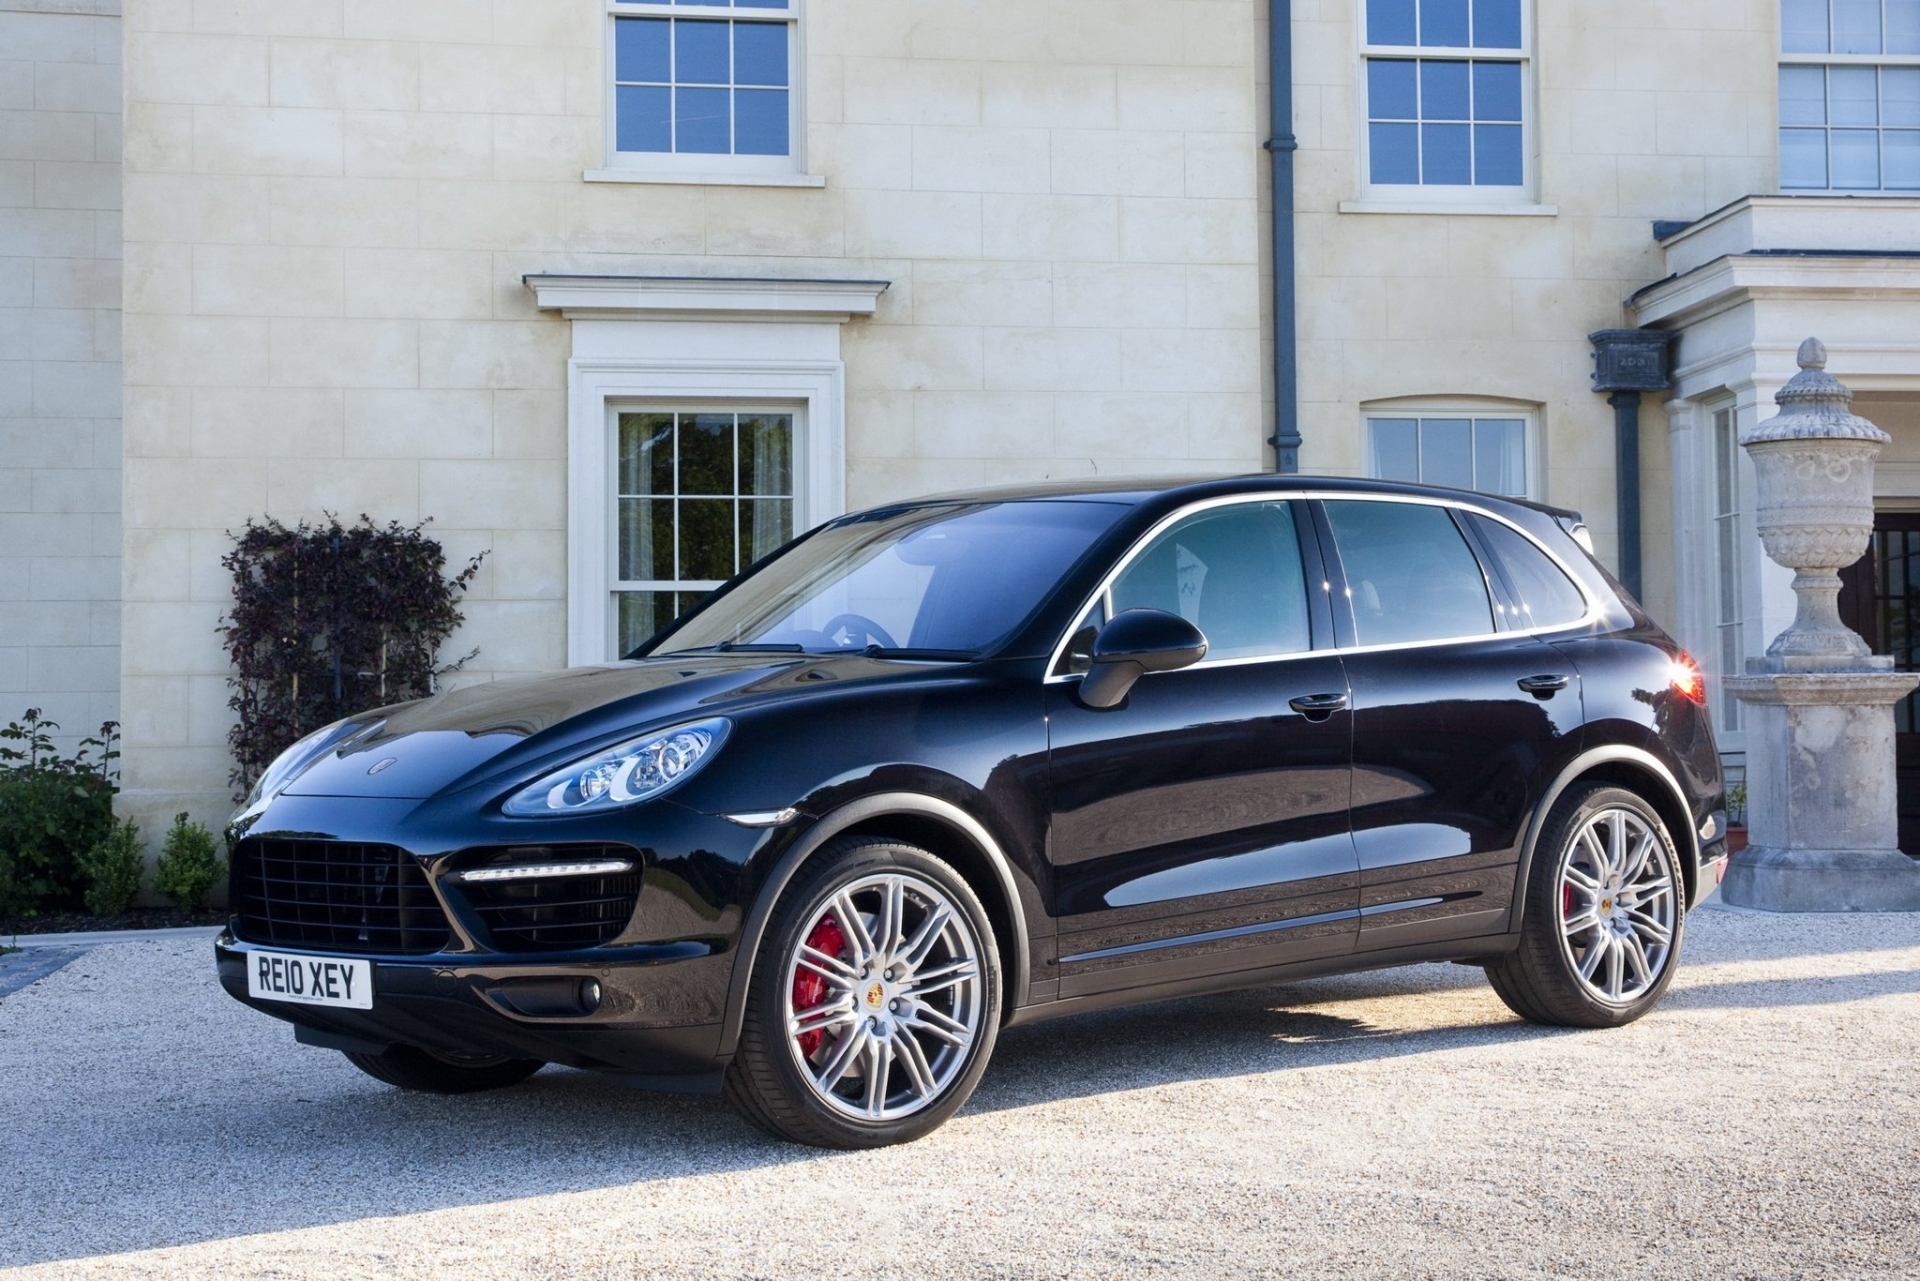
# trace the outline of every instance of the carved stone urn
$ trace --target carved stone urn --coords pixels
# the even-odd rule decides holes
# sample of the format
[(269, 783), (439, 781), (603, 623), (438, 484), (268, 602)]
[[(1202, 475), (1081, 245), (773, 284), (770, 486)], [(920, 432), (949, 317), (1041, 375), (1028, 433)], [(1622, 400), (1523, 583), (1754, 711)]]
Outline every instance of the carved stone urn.
[(1828, 353), (1811, 337), (1798, 348), (1799, 373), (1775, 396), (1782, 412), (1740, 435), (1758, 474), (1757, 526), (1769, 558), (1795, 572), (1796, 618), (1743, 675), (1728, 677), (1726, 686), (1749, 708), (1746, 729), (1750, 843), (1729, 860), (1721, 893), (1730, 904), (1780, 911), (1920, 910), (1920, 864), (1898, 850), (1892, 707), (1920, 684), (1920, 674), (1898, 672), (1841, 622), (1838, 612), (1839, 569), (1858, 561), (1872, 537), (1874, 460), (1891, 437), (1847, 409), (1852, 393), (1824, 370)]
[(1852, 392), (1825, 370), (1827, 351), (1817, 338), (1808, 338), (1798, 349), (1800, 372), (1775, 396), (1782, 412), (1740, 435), (1739, 442), (1752, 458), (1758, 485), (1756, 524), (1768, 558), (1795, 571), (1796, 619), (1768, 647), (1771, 670), (1835, 670), (1890, 665), (1890, 660), (1875, 662), (1865, 641), (1843, 624), (1838, 614), (1839, 570), (1859, 560), (1873, 531), (1873, 462), (1891, 438), (1872, 423), (1848, 411)]

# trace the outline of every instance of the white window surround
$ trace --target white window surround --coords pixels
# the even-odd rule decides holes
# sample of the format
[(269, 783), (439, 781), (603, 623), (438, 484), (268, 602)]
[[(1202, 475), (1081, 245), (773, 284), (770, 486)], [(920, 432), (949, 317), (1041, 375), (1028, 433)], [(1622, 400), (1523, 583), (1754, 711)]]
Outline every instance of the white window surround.
[(1541, 425), (1541, 407), (1538, 403), (1486, 397), (1441, 396), (1373, 400), (1360, 405), (1361, 475), (1375, 477), (1372, 419), (1519, 419), (1522, 423), (1526, 499), (1541, 500), (1544, 496), (1545, 461)]
[(804, 456), (795, 459), (797, 533), (845, 510), (845, 397), (839, 326), (856, 316), (872, 315), (888, 281), (529, 275), (524, 279), (539, 306), (572, 321), (572, 352), (568, 364), (568, 665), (603, 664), (613, 655), (611, 450), (607, 449), (611, 407), (640, 403), (791, 405), (802, 412), (805, 424)]
[[(1538, 200), (1538, 101), (1535, 72), (1535, 25), (1533, 0), (1521, 0), (1521, 44), (1516, 49), (1381, 45), (1369, 43), (1367, 0), (1353, 0), (1356, 52), (1354, 88), (1358, 198), (1339, 202), (1338, 211), (1344, 214), (1473, 214), (1557, 217), (1557, 207)], [(1414, 184), (1377, 184), (1372, 182), (1368, 94), (1368, 61), (1373, 58), (1450, 59), (1518, 62), (1521, 68), (1521, 137), (1523, 180), (1518, 186)]]
[[(726, 0), (692, 4), (670, 0), (604, 0), (602, 76), (605, 166), (582, 172), (584, 181), (647, 184), (824, 187), (825, 176), (806, 172), (806, 68), (804, 0), (786, 0), (785, 10), (729, 4)], [(786, 155), (684, 154), (619, 150), (617, 98), (615, 22), (622, 17), (723, 21), (779, 21), (784, 15), (789, 31), (788, 112), (789, 147)]]

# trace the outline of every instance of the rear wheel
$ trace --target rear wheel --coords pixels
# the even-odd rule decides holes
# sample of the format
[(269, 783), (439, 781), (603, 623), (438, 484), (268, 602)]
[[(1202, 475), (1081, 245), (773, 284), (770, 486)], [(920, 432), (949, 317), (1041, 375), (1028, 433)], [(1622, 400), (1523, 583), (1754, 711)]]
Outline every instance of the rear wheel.
[(480, 1056), (469, 1058), (443, 1055), (414, 1046), (395, 1045), (378, 1054), (345, 1052), (345, 1058), (372, 1077), (403, 1089), (440, 1094), (462, 1094), (502, 1088), (521, 1083), (545, 1065), (542, 1061)]
[(1525, 901), (1520, 948), (1486, 967), (1491, 986), (1514, 1012), (1532, 1021), (1564, 1026), (1607, 1027), (1632, 1022), (1654, 1006), (1666, 990), (1678, 959), (1684, 927), (1683, 879), (1673, 843), (1659, 815), (1640, 797), (1619, 787), (1593, 785), (1571, 791), (1553, 806), (1537, 843)]
[(857, 838), (822, 849), (781, 897), (756, 960), (736, 1056), (726, 1075), (726, 1096), (747, 1118), (781, 1138), (831, 1148), (870, 1148), (911, 1140), (933, 1130), (967, 1101), (985, 1067), (997, 1032), (1001, 999), (998, 957), (989, 920), (977, 897), (953, 868), (921, 848), (880, 839)]

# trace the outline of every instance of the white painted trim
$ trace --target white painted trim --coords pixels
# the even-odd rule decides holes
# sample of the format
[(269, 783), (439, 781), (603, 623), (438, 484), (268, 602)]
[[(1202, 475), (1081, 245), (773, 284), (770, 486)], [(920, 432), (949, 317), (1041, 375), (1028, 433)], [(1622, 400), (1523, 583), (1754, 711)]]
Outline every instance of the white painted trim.
[[(839, 359), (725, 358), (653, 358), (635, 354), (632, 358), (607, 356), (575, 357), (568, 362), (568, 664), (574, 667), (608, 662), (613, 655), (611, 587), (611, 455), (607, 438), (610, 406), (623, 402), (775, 403), (799, 406), (804, 414), (804, 458), (796, 458), (795, 533), (845, 511), (845, 366)], [(627, 324), (635, 351), (643, 350), (651, 324)]]
[(855, 316), (872, 316), (889, 281), (873, 280), (541, 275), (528, 274), (523, 280), (541, 310), (559, 310), (567, 319), (594, 318), (818, 321), (840, 324)]
[(1555, 217), (1559, 212), (1557, 206), (1533, 203), (1503, 204), (1467, 202), (1457, 204), (1439, 203), (1420, 203), (1374, 200), (1339, 201), (1338, 211), (1343, 214), (1368, 214), (1468, 216)]
[(1804, 255), (1728, 255), (1661, 282), (1634, 297), (1629, 304), (1638, 325), (1682, 329), (1743, 303), (1764, 298), (1846, 301), (1880, 298), (1912, 301), (1920, 291), (1920, 259), (1905, 257), (1842, 257), (1811, 251)]
[(671, 172), (647, 169), (624, 168), (589, 169), (583, 172), (582, 179), (587, 182), (639, 184), (819, 188), (826, 186), (825, 175), (800, 173), (702, 172)]

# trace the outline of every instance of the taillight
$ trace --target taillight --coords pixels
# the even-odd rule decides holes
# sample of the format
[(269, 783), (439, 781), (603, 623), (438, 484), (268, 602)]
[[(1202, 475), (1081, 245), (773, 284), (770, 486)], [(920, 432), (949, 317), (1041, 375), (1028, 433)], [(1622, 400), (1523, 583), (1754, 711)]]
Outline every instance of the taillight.
[(1675, 691), (1696, 704), (1705, 704), (1704, 677), (1696, 661), (1688, 654), (1683, 651), (1671, 665), (1670, 684)]

